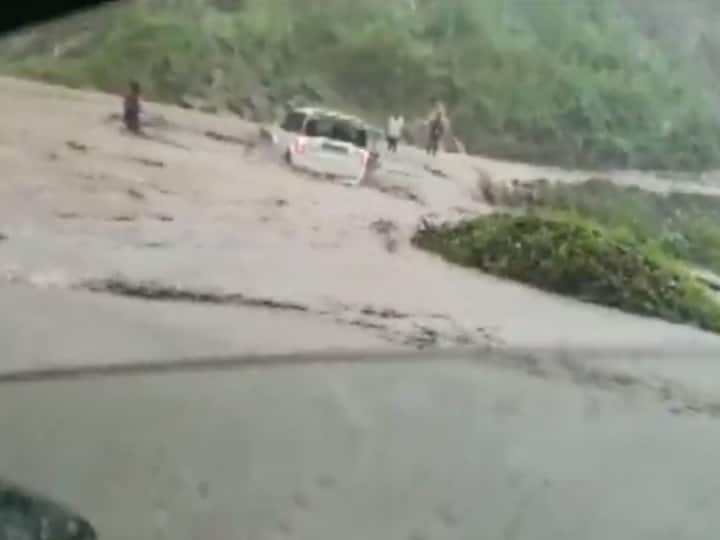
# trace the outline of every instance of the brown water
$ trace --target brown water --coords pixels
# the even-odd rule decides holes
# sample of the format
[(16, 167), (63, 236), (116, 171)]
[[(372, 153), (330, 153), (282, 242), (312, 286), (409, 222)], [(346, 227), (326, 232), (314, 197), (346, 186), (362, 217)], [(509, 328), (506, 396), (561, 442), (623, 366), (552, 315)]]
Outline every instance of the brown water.
[[(105, 120), (120, 107), (116, 97), (0, 78), (0, 102), (7, 112), (0, 127), (0, 163), (4, 168), (0, 188), (0, 232), (8, 238), (0, 244), (0, 277), (40, 289), (73, 287), (87, 279), (123, 278), (133, 282), (151, 280), (192, 290), (208, 290), (301, 304), (309, 310), (304, 319), (322, 317), (295, 341), (322, 349), (338, 344), (327, 332), (346, 333), (347, 322), (365, 324), (370, 345), (377, 340), (408, 343), (419, 328), (441, 336), (436, 345), (495, 342), (543, 347), (558, 345), (611, 346), (628, 345), (685, 346), (720, 344), (718, 338), (690, 328), (632, 316), (562, 298), (464, 269), (455, 268), (410, 246), (408, 238), (421, 217), (452, 218), (465, 213), (488, 211), (474, 196), (480, 165), (494, 178), (509, 178), (521, 169), (547, 177), (547, 170), (465, 156), (443, 155), (431, 163), (448, 173), (442, 178), (426, 171), (427, 157), (405, 147), (371, 186), (353, 189), (295, 174), (260, 152), (247, 154), (243, 146), (206, 136), (207, 131), (250, 137), (257, 127), (227, 116), (212, 116), (149, 103), (149, 111), (165, 115), (168, 126), (160, 134), (178, 145), (123, 136), (118, 125)], [(272, 327), (288, 328), (287, 320), (255, 313), (262, 324), (252, 324), (252, 314), (240, 312), (233, 332), (233, 315), (226, 310), (203, 325), (199, 315), (176, 316), (177, 305), (150, 308), (142, 326), (166, 328), (169, 333), (212, 334), (214, 341), (228, 341), (227, 352), (262, 351), (262, 342), (254, 335), (273, 336)], [(13, 347), (27, 357), (46, 358), (31, 339), (42, 313), (59, 314), (76, 304), (79, 320), (91, 320), (86, 301), (61, 300), (50, 293), (55, 300), (32, 299), (16, 310), (25, 330), (13, 341), (31, 340)], [(126, 325), (139, 311), (124, 304), (106, 318), (101, 333), (110, 334), (115, 324)], [(393, 320), (359, 317), (369, 307), (372, 312), (395, 312), (404, 316)], [(178, 347), (148, 347), (148, 355), (178, 353)], [(392, 224), (390, 240), (374, 226), (381, 221)], [(86, 346), (83, 354), (105, 355), (103, 347)], [(67, 361), (68, 355), (44, 361)], [(622, 183), (632, 172), (617, 176)]]
[[(531, 378), (526, 372), (442, 362), (436, 365), (279, 368), (208, 375), (179, 375), (0, 387), (0, 473), (75, 506), (110, 540), (306, 538), (310, 540), (477, 538), (502, 539), (717, 538), (720, 482), (714, 473), (720, 438), (712, 404), (718, 400), (717, 362), (680, 356), (663, 359), (593, 358), (582, 370)], [(352, 190), (295, 175), (264, 157), (204, 136), (207, 129), (244, 135), (256, 128), (236, 120), (152, 105), (170, 121), (169, 144), (127, 138), (104, 119), (119, 107), (116, 98), (3, 79), (0, 86), (4, 115), (0, 130), (1, 183), (0, 272), (8, 284), (0, 287), (1, 371), (80, 363), (107, 364), (205, 354), (286, 352), (343, 347), (374, 350), (421, 328), (449, 338), (460, 336), (482, 345), (488, 336), (514, 346), (584, 345), (589, 349), (641, 346), (685, 350), (718, 345), (718, 338), (692, 329), (582, 304), (448, 265), (409, 247), (408, 235), (421, 216), (449, 217), (488, 210), (472, 197), (480, 166), (495, 178), (549, 174), (541, 169), (468, 157), (442, 156), (435, 162), (450, 178), (424, 174), (424, 157), (406, 148), (378, 186)], [(289, 313), (242, 307), (130, 300), (69, 289), (86, 279), (119, 276), (131, 281), (154, 279), (192, 291), (204, 289), (303, 304), (307, 312)], [(380, 219), (396, 223), (398, 249), (390, 253), (372, 225)], [(591, 375), (610, 365), (625, 377), (608, 376), (612, 393), (598, 390)], [(668, 182), (627, 171), (616, 178), (664, 190)], [(690, 390), (666, 392), (667, 380)], [(695, 416), (691, 400), (707, 405)]]

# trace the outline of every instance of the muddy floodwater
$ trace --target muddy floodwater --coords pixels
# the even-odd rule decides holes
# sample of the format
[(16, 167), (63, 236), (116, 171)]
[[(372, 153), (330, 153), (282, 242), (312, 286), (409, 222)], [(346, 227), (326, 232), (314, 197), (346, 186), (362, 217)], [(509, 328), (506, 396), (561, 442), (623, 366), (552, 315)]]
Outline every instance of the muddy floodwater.
[[(409, 240), (419, 223), (451, 220), (492, 211), (478, 195), (478, 181), (548, 178), (579, 182), (593, 173), (540, 168), (477, 157), (442, 154), (431, 160), (416, 149), (404, 147), (367, 183), (351, 188), (301, 175), (249, 144), (259, 127), (226, 115), (211, 115), (148, 103), (148, 110), (166, 120), (150, 140), (127, 137), (112, 119), (120, 105), (117, 97), (0, 78), (0, 99), (4, 114), (0, 130), (0, 305), (0, 480), (17, 482), (69, 506), (89, 520), (104, 540), (502, 540), (717, 539), (720, 528), (720, 368), (720, 336), (586, 304), (451, 265), (414, 248)], [(12, 373), (83, 366), (98, 369), (148, 362), (175, 368), (184, 358), (247, 354), (262, 356), (306, 352), (302, 365), (256, 362), (253, 368), (37, 382), (14, 380)], [(609, 174), (614, 182), (661, 191), (680, 188), (717, 194), (717, 173), (691, 185), (628, 171)], [(350, 364), (312, 361), (312, 352), (333, 350), (426, 355)], [(531, 349), (515, 359), (482, 360), (467, 351)], [(627, 354), (635, 346), (658, 352), (638, 359)], [(552, 358), (557, 347), (576, 351)]]
[(312, 540), (419, 539), (567, 539), (650, 538), (715, 539), (720, 528), (720, 477), (714, 473), (720, 444), (720, 424), (712, 418), (671, 414), (654, 402), (632, 395), (587, 388), (498, 368), (484, 368), (455, 358), (440, 362), (289, 366), (210, 373), (188, 373), (1, 385), (0, 389), (1, 475), (69, 504), (92, 522), (106, 540), (287, 538)]

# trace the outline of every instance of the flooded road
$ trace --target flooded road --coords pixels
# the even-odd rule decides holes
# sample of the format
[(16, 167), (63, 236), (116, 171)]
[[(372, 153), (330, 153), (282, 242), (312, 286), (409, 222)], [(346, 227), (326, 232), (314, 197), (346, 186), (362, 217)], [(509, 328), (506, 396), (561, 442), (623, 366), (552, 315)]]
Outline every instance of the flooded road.
[(671, 415), (655, 402), (641, 396), (580, 387), (565, 382), (533, 378), (511, 370), (479, 367), (462, 359), (437, 357), (437, 362), (408, 364), (278, 366), (266, 369), (7, 385), (0, 388), (0, 429), (4, 438), (0, 474), (73, 506), (91, 521), (105, 540), (276, 538), (317, 540), (414, 539), (559, 539), (656, 538), (715, 539), (720, 526), (720, 480), (714, 472), (720, 440), (720, 423), (709, 418)]
[[(711, 539), (720, 531), (720, 481), (714, 473), (720, 438), (720, 338), (694, 329), (584, 304), (448, 264), (412, 248), (408, 238), (421, 219), (442, 219), (489, 211), (476, 195), (479, 173), (497, 179), (548, 175), (553, 171), (471, 157), (442, 155), (434, 164), (443, 174), (429, 174), (421, 153), (406, 148), (374, 183), (354, 189), (306, 178), (239, 146), (206, 136), (209, 131), (248, 136), (258, 128), (231, 117), (206, 115), (151, 103), (151, 110), (164, 116), (169, 144), (126, 137), (108, 118), (120, 106), (116, 97), (0, 78), (0, 101), (6, 112), (0, 130), (0, 281), (0, 344), (4, 353), (0, 368), (0, 475), (76, 507), (108, 540), (443, 539)], [(209, 373), (203, 372), (10, 384), (11, 374), (51, 368), (106, 367), (135, 362), (176, 363), (188, 357), (298, 353), (310, 354), (302, 364)], [(312, 361), (313, 351), (417, 351), (432, 355), (351, 365)], [(469, 351), (531, 349), (533, 354), (487, 361)], [(625, 172), (616, 179), (662, 190), (673, 184)], [(637, 346), (659, 352), (639, 359), (626, 353)]]
[[(158, 139), (146, 140), (127, 136), (109, 119), (121, 104), (117, 97), (0, 78), (0, 103), (9, 111), (0, 127), (0, 159), (4, 173), (0, 188), (0, 280), (9, 285), (36, 288), (38, 294), (18, 308), (26, 337), (51, 326), (47, 317), (34, 317), (35, 310), (78, 313), (76, 322), (91, 321), (97, 311), (90, 304), (111, 306), (98, 335), (112, 335), (116, 324), (132, 333), (134, 317), (144, 321), (134, 328), (156, 327), (160, 335), (182, 334), (176, 347), (165, 337), (163, 346), (147, 346), (146, 358), (153, 359), (157, 352), (199, 354), (220, 348), (229, 354), (278, 348), (271, 327), (288, 328), (292, 319), (299, 329), (288, 343), (311, 344), (320, 350), (348, 341), (350, 345), (437, 346), (504, 344), (530, 347), (719, 346), (720, 338), (695, 329), (633, 316), (560, 297), (449, 264), (412, 247), (410, 237), (421, 219), (451, 219), (489, 210), (477, 195), (478, 167), (485, 165), (491, 177), (502, 180), (512, 171), (499, 162), (482, 162), (468, 156), (442, 155), (432, 163), (443, 175), (430, 174), (426, 157), (413, 148), (403, 148), (371, 183), (354, 189), (294, 173), (261, 152), (210, 134), (223, 133), (250, 140), (259, 127), (230, 116), (205, 114), (157, 104), (147, 104), (151, 114), (163, 116), (165, 122)], [(218, 302), (180, 308), (179, 302), (143, 308), (120, 297), (132, 290), (147, 289), (151, 287), (178, 290), (188, 304), (211, 294)], [(47, 356), (41, 344), (21, 336), (22, 343), (10, 346), (32, 366)], [(108, 355), (100, 341), (89, 340), (82, 347), (58, 345), (64, 363), (75, 350), (84, 357)], [(249, 303), (300, 307), (304, 313), (255, 310), (256, 325), (245, 307)], [(111, 292), (116, 298), (74, 300), (76, 294), (87, 293), (91, 282), (96, 295)], [(127, 350), (118, 349), (118, 357), (134, 356), (142, 350), (129, 341)], [(111, 290), (96, 286), (110, 281), (124, 284)], [(10, 313), (6, 328), (16, 328)], [(69, 336), (81, 335), (64, 326)]]

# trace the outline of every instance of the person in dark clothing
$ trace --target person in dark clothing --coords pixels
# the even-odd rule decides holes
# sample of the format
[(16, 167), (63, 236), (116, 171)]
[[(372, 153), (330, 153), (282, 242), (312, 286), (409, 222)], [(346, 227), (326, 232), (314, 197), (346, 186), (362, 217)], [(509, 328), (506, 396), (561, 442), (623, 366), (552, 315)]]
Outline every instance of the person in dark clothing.
[(134, 81), (130, 85), (130, 89), (124, 100), (124, 122), (127, 129), (132, 133), (137, 134), (141, 134), (140, 117), (141, 110), (140, 95), (140, 84)]
[(439, 144), (444, 132), (444, 124), (442, 115), (439, 111), (430, 123), (430, 130), (427, 149), (427, 153), (431, 155), (436, 155), (439, 148)]

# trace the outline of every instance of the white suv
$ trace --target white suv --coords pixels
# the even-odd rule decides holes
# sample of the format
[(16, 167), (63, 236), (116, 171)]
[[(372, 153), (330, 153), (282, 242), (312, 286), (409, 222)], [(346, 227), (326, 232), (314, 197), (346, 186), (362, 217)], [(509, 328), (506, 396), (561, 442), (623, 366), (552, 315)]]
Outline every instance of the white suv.
[(333, 111), (323, 109), (306, 107), (291, 110), (275, 134), (275, 140), (283, 150), (286, 161), (292, 166), (345, 180), (352, 185), (360, 183), (370, 168), (376, 165), (379, 155), (378, 150), (377, 131), (358, 118)]

